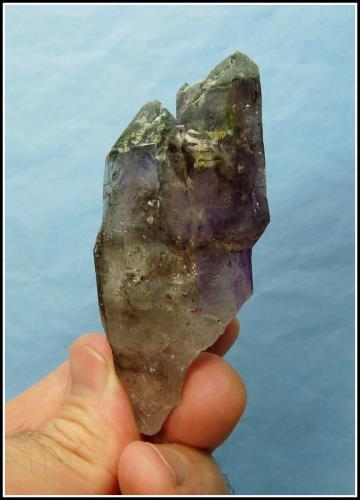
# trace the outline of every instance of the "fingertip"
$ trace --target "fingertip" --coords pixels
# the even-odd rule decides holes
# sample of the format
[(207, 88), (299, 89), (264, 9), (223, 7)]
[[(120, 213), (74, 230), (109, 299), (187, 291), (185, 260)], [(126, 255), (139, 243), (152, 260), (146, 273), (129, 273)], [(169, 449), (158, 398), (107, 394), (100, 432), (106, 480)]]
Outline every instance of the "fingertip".
[(118, 474), (119, 484), (122, 494), (140, 495), (145, 494), (154, 494), (154, 495), (175, 493), (176, 488), (176, 484), (173, 472), (154, 445), (140, 441), (134, 441), (126, 447), (120, 457), (119, 463)]
[(184, 495), (227, 494), (226, 484), (218, 466), (209, 453), (199, 449), (179, 444), (169, 444), (155, 445), (138, 441), (130, 444), (124, 451), (120, 458), (119, 465), (119, 484), (122, 494), (141, 495)]

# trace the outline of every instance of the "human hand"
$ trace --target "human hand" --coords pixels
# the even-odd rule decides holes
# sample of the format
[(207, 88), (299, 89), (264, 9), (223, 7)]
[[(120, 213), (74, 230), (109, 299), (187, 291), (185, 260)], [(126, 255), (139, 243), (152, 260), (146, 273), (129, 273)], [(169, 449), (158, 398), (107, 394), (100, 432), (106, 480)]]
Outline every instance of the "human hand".
[(104, 335), (95, 333), (82, 336), (70, 348), (68, 361), (6, 405), (6, 494), (103, 494), (151, 494), (155, 495), (178, 494), (227, 494), (227, 487), (218, 467), (210, 453), (227, 438), (243, 413), (246, 403), (246, 389), (240, 377), (221, 357), (231, 346), (238, 335), (239, 327), (237, 320), (233, 320), (216, 343), (193, 362), (187, 373), (183, 387), (181, 404), (172, 411), (158, 434), (145, 442), (138, 433), (129, 399), (125, 389), (115, 374), (111, 349)]

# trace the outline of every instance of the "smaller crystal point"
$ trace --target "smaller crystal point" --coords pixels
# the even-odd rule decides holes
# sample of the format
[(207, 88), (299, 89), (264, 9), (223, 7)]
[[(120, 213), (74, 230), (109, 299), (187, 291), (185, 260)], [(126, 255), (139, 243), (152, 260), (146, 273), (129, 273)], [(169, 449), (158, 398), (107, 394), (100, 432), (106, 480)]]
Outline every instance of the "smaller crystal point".
[(131, 149), (131, 147), (142, 146), (156, 143), (165, 128), (173, 126), (176, 121), (174, 117), (171, 114), (159, 101), (155, 100), (147, 103), (142, 107), (126, 129), (113, 146), (112, 151), (124, 152)]

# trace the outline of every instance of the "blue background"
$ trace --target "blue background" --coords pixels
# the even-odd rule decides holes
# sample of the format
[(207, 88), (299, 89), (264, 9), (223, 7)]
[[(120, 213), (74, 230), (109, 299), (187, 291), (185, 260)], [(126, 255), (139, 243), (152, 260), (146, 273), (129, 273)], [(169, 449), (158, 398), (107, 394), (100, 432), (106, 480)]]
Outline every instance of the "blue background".
[(215, 454), (237, 494), (352, 494), (354, 490), (354, 45), (354, 6), (138, 6), (6, 6), (6, 388), (8, 400), (28, 387), (63, 360), (72, 341), (86, 331), (102, 330), (98, 310), (92, 251), (102, 212), (102, 187), (104, 159), (115, 140), (144, 103), (157, 98), (175, 114), (175, 93), (184, 82), (194, 83), (207, 74), (218, 62), (238, 48), (250, 56), (259, 66), (262, 80), (264, 135), (271, 223), (253, 251), (255, 294), (240, 312), (241, 336), (227, 357), (248, 383), (249, 402), (242, 420), (227, 442)]

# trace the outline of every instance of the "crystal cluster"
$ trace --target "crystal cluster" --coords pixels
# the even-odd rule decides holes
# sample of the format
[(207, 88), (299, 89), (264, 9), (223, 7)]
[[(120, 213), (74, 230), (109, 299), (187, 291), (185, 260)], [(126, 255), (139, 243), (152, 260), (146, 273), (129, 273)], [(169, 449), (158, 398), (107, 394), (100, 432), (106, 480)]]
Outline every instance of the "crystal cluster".
[(102, 322), (112, 349), (116, 368), (129, 393), (140, 431), (148, 436), (158, 432), (171, 409), (179, 403), (183, 379), (188, 367), (196, 356), (215, 342), (229, 321), (252, 294), (251, 248), (261, 235), (269, 221), (265, 182), (265, 164), (262, 134), (260, 78), (257, 65), (241, 52), (235, 52), (219, 64), (200, 82), (193, 85), (184, 84), (177, 93), (176, 119), (157, 100), (144, 105), (112, 148), (106, 160), (104, 184), (104, 213), (94, 250), (99, 302)]

